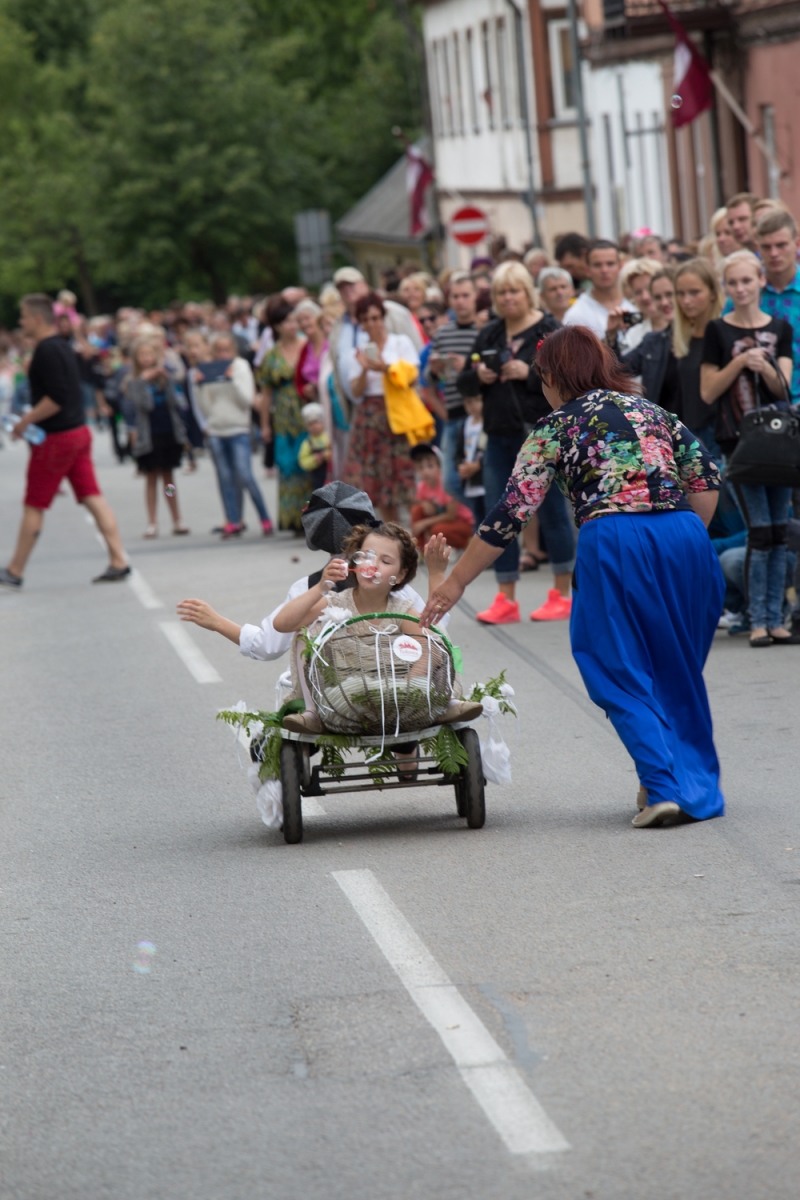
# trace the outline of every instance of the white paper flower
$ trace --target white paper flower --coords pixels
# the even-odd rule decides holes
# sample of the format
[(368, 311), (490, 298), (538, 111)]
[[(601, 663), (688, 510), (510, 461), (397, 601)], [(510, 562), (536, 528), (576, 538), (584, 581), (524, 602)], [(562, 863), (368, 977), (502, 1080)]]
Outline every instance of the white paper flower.
[(483, 709), (483, 715), (489, 717), (493, 717), (498, 715), (500, 711), (500, 705), (498, 700), (491, 696), (487, 695), (482, 697), (481, 702)]
[(502, 683), (499, 687), (500, 694), (505, 697), (513, 697), (515, 694), (513, 687), (507, 683)]

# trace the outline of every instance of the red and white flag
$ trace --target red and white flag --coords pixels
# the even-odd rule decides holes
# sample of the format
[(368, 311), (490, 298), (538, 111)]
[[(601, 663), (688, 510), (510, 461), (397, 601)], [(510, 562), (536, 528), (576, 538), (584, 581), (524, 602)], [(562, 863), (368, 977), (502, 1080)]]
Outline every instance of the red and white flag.
[(673, 125), (677, 128), (693, 122), (702, 112), (712, 108), (714, 89), (707, 61), (696, 48), (684, 26), (680, 23), (663, 0), (658, 1), (676, 37), (672, 107)]
[(433, 180), (433, 169), (416, 145), (408, 145), (406, 149), (406, 178), (410, 207), (410, 236), (416, 236), (424, 230), (428, 223), (425, 207), (425, 197), (427, 189)]

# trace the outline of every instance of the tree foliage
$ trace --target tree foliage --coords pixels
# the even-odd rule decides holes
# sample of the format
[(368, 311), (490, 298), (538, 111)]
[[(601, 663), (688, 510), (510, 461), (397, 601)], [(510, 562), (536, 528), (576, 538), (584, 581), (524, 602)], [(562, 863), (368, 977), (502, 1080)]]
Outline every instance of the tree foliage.
[(304, 207), (327, 207), (335, 220), (389, 167), (399, 151), (390, 129), (395, 123), (414, 133), (420, 121), (419, 80), (409, 39), (391, 0), (175, 0), (37, 0), (0, 0), (0, 297), (9, 298), (31, 289), (74, 286), (90, 309), (96, 292), (105, 300), (160, 305), (175, 297), (223, 296), (229, 290), (270, 290), (294, 275), (293, 214)]

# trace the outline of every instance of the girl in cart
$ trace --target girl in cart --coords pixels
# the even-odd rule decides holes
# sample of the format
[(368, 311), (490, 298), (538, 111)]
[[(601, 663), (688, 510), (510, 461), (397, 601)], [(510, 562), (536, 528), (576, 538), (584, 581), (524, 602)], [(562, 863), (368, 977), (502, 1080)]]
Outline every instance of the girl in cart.
[[(332, 559), (323, 571), (320, 582), (285, 605), (272, 619), (276, 632), (295, 634), (291, 658), (293, 697), (303, 699), (306, 705), (305, 712), (287, 715), (283, 720), (284, 728), (301, 733), (323, 733), (323, 725), (307, 685), (300, 659), (305, 637), (312, 638), (321, 632), (331, 613), (331, 591), (354, 570), (356, 579), (355, 587), (336, 593), (334, 604), (340, 618), (375, 613), (396, 612), (399, 618), (395, 623), (387, 619), (371, 621), (370, 628), (375, 631), (387, 629), (394, 623), (399, 633), (419, 635), (418, 623), (402, 620), (402, 614), (420, 615), (411, 602), (398, 598), (397, 593), (415, 577), (418, 561), (418, 552), (411, 535), (396, 523), (385, 523), (375, 528), (364, 525), (356, 526), (342, 546), (342, 557)], [(425, 558), (429, 577), (429, 595), (444, 582), (450, 549), (443, 535), (435, 535), (426, 546)], [(454, 698), (438, 724), (469, 721), (481, 715), (481, 705)], [(417, 748), (409, 746), (406, 756), (398, 752), (399, 757), (416, 757)], [(419, 658), (419, 672), (426, 672), (425, 654)]]

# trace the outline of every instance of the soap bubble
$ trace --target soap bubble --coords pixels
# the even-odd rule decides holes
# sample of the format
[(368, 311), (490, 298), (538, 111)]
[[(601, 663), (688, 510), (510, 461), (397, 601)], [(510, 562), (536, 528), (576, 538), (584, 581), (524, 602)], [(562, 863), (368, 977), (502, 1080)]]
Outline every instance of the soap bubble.
[(355, 567), (366, 565), (373, 566), (377, 563), (377, 553), (373, 550), (361, 550), (354, 553), (352, 557), (352, 561)]
[(681, 108), (683, 104), (683, 99), (681, 95), (676, 93), (672, 95), (671, 100), (671, 106), (675, 111)]
[(157, 952), (155, 945), (147, 941), (142, 941), (138, 943), (137, 949), (138, 959), (132, 965), (134, 971), (140, 974), (146, 974), (150, 973), (152, 965), (152, 960)]
[(176, 494), (176, 486), (172, 484), (166, 485), (164, 490), (167, 497), (170, 498), (174, 497)]

